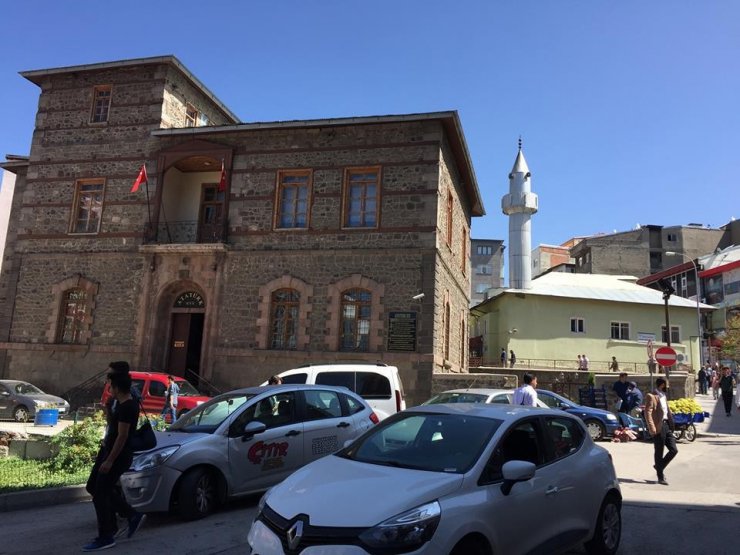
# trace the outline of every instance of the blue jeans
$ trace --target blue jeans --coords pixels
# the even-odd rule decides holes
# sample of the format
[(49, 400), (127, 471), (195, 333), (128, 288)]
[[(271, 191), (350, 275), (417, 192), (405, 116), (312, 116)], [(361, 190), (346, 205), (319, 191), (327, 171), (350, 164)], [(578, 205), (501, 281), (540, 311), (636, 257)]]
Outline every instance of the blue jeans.
[(176, 406), (174, 407), (170, 407), (170, 405), (166, 404), (163, 408), (161, 412), (161, 415), (166, 418), (168, 414), (171, 416), (171, 423), (175, 422), (177, 418), (176, 413)]

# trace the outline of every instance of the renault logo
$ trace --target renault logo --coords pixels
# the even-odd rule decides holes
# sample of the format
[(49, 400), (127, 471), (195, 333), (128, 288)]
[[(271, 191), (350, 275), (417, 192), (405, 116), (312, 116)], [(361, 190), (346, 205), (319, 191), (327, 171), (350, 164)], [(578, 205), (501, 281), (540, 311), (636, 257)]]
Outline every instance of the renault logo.
[(294, 523), (288, 530), (286, 535), (289, 549), (293, 550), (297, 548), (302, 538), (303, 532), (303, 521), (299, 520)]

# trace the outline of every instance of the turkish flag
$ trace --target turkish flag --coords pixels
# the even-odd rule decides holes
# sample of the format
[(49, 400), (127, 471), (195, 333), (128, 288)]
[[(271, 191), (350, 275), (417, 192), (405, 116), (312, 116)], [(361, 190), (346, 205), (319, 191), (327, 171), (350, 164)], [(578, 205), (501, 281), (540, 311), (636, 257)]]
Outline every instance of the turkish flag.
[(142, 183), (148, 183), (148, 179), (145, 164), (142, 164), (139, 174), (134, 182), (130, 192), (134, 193), (138, 191), (139, 187)]
[(218, 192), (224, 192), (226, 189), (226, 174), (224, 165), (224, 161), (222, 158), (222, 164), (219, 184), (218, 187)]

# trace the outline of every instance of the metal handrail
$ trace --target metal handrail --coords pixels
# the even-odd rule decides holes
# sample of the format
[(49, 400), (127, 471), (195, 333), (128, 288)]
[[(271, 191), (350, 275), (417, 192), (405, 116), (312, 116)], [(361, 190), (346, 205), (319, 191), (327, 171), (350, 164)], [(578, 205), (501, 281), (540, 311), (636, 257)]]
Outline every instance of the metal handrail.
[(225, 242), (226, 238), (226, 220), (222, 218), (212, 223), (203, 223), (198, 220), (161, 221), (155, 226), (147, 226), (146, 231), (146, 241), (151, 243), (168, 244), (216, 243)]
[[(548, 369), (574, 371), (579, 371), (577, 360), (542, 359), (517, 358), (514, 368)], [(649, 369), (647, 362), (643, 363), (633, 362), (626, 362), (618, 361), (619, 372), (624, 372), (638, 374), (649, 374)], [(611, 361), (589, 361), (589, 366), (587, 372), (607, 373), (611, 372), (610, 367)], [(510, 368), (508, 361), (506, 367), (500, 365), (500, 360), (494, 361), (480, 361), (480, 366), (489, 366), (497, 368)], [(690, 370), (691, 364), (679, 364), (680, 367)]]

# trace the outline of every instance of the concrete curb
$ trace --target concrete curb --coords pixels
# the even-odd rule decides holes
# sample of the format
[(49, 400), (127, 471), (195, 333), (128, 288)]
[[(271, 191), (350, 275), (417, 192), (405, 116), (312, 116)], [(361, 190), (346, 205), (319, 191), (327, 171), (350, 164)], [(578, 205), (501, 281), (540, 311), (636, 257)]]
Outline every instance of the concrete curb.
[(84, 485), (70, 486), (6, 493), (8, 494), (0, 494), (0, 513), (47, 506), (85, 501), (92, 499), (85, 489)]

